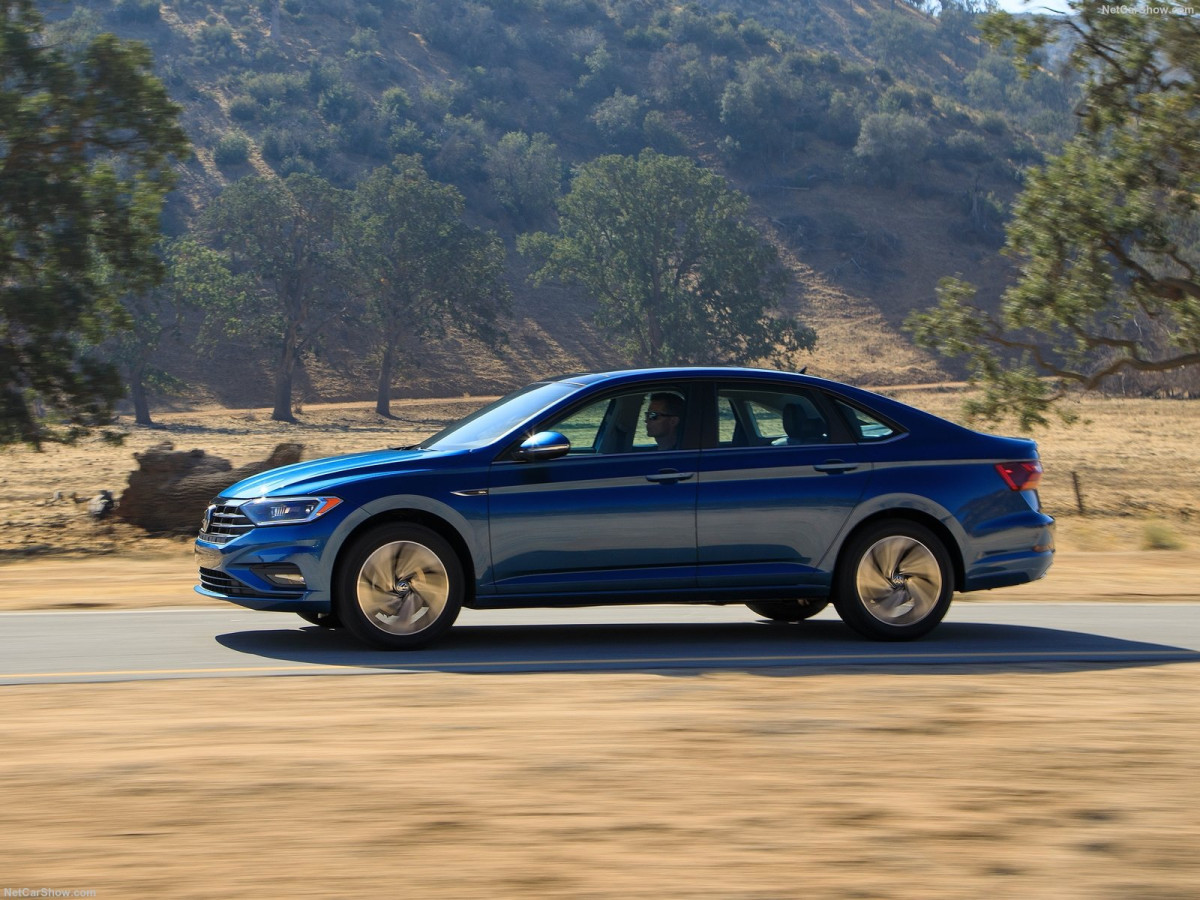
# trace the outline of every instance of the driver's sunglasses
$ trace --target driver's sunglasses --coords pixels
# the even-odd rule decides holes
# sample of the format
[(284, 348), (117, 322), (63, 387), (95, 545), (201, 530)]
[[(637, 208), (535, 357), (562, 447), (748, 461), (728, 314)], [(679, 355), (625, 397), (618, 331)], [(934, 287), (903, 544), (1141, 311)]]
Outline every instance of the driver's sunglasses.
[(668, 413), (655, 411), (648, 411), (644, 417), (646, 421), (654, 421), (663, 417), (678, 417)]

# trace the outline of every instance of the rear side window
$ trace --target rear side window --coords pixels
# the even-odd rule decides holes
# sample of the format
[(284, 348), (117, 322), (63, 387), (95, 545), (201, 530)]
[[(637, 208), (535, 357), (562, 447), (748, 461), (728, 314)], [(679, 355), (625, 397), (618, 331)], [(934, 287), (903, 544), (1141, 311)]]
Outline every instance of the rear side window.
[(723, 388), (718, 391), (718, 447), (788, 446), (829, 443), (830, 439), (829, 424), (809, 391), (788, 391)]
[(844, 416), (855, 440), (861, 442), (882, 441), (899, 433), (895, 428), (857, 407), (835, 398), (835, 402)]

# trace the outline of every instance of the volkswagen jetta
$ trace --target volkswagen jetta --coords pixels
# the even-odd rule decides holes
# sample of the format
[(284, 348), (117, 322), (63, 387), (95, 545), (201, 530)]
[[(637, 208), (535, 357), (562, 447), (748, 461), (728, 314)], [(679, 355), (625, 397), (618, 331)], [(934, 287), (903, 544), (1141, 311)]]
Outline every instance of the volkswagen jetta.
[(845, 624), (870, 639), (903, 640), (925, 635), (943, 619), (955, 591), (976, 591), (1029, 582), (1046, 574), (1053, 555), (1053, 519), (1040, 509), (1037, 489), (1042, 471), (1034, 441), (981, 434), (878, 394), (807, 375), (736, 368), (675, 368), (584, 374), (537, 382), (482, 408), (415, 446), (307, 461), (262, 473), (230, 486), (207, 508), (196, 544), (202, 594), (256, 609), (294, 612), (319, 625), (345, 627), (368, 644), (401, 650), (424, 646), (449, 630), (461, 609), (630, 603), (742, 603), (767, 620), (801, 621), (832, 603)]

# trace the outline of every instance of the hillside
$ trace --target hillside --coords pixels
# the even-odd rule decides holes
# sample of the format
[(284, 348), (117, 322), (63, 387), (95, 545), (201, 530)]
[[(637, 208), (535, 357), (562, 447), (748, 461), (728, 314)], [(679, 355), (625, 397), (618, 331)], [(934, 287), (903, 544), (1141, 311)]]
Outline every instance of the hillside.
[[(238, 177), (310, 171), (346, 188), (397, 153), (419, 154), (433, 177), (456, 186), (464, 194), (471, 223), (497, 231), (507, 243), (514, 307), (507, 346), (494, 352), (453, 335), (412, 347), (395, 396), (491, 392), (551, 372), (623, 364), (592, 329), (587, 299), (564, 287), (529, 287), (526, 264), (513, 248), (521, 231), (554, 226), (552, 209), (515, 211), (499, 199), (487, 163), (505, 134), (548, 135), (565, 169), (607, 152), (635, 153), (644, 146), (697, 158), (751, 197), (754, 221), (778, 244), (795, 278), (786, 305), (819, 333), (809, 371), (875, 385), (929, 381), (955, 374), (912, 346), (898, 327), (910, 310), (930, 304), (937, 279), (960, 272), (982, 287), (982, 297), (997, 298), (1010, 273), (999, 254), (1005, 209), (1019, 186), (1020, 170), (1056, 141), (1066, 120), (1066, 89), (1047, 78), (1027, 84), (976, 39), (972, 15), (952, 5), (938, 20), (892, 0), (740, 0), (709, 0), (681, 8), (658, 0), (266, 0), (82, 0), (58, 15), (57, 35), (74, 40), (105, 29), (149, 44), (196, 148), (167, 211), (166, 228), (185, 233), (211, 198)], [(231, 338), (210, 358), (195, 357), (187, 327), (177, 344), (161, 348), (159, 365), (188, 385), (183, 397), (240, 406), (261, 405), (269, 396), (268, 362), (261, 351)], [(371, 394), (373, 373), (348, 327), (330, 333), (319, 358), (307, 358), (297, 400), (353, 400)]]

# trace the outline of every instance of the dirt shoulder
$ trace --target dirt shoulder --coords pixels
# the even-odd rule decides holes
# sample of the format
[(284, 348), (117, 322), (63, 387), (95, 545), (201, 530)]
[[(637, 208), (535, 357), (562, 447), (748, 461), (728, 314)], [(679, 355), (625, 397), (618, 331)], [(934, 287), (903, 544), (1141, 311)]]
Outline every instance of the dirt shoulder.
[(0, 785), (6, 804), (3, 881), (8, 888), (94, 890), (100, 898), (318, 897), (507, 898), (913, 898), (1056, 898), (1185, 900), (1200, 882), (1200, 814), (1194, 800), (1200, 663), (1129, 668), (876, 670), (524, 675), (403, 675), (20, 686), (1, 691), (6, 730)]

